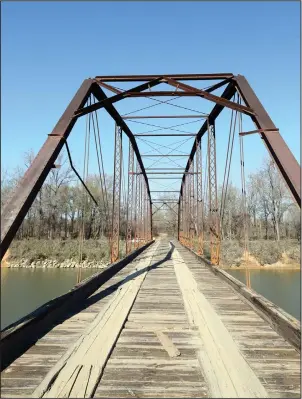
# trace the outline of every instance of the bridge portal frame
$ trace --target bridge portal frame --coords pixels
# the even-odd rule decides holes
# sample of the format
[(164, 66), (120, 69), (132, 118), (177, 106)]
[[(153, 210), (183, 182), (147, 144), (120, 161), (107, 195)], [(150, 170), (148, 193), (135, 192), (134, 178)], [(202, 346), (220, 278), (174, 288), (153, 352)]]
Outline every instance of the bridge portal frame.
[[(152, 201), (147, 176), (137, 144), (134, 136), (124, 119), (115, 108), (113, 104), (128, 97), (168, 96), (172, 95), (201, 97), (215, 103), (214, 107), (197, 134), (182, 178), (178, 208), (179, 212), (184, 208), (180, 206), (184, 185), (198, 145), (207, 128), (208, 123), (212, 126), (224, 107), (249, 115), (258, 129), (260, 135), (298, 206), (301, 206), (300, 183), (300, 166), (291, 152), (271, 119), (244, 76), (240, 75), (235, 76), (230, 73), (222, 73), (218, 74), (139, 75), (121, 76), (98, 76), (84, 81), (44, 144), (13, 194), (10, 200), (3, 208), (1, 218), (1, 260), (9, 246), (50, 171), (54, 166), (55, 161), (73, 128), (78, 118), (98, 109), (104, 108), (128, 137), (133, 147), (147, 190), (150, 208), (150, 215), (152, 215)], [(180, 81), (195, 81), (198, 80), (222, 80), (203, 91)], [(122, 91), (112, 86), (107, 82), (136, 82), (143, 83), (131, 89)], [(161, 83), (165, 83), (176, 88), (175, 92), (167, 91), (143, 92)], [(235, 103), (229, 100), (238, 92), (245, 105)], [(92, 93), (99, 102), (85, 107), (86, 102)], [(221, 96), (211, 94), (214, 90), (227, 85)], [(116, 94), (108, 98), (101, 87), (111, 91)], [(149, 224), (152, 226), (152, 216)]]

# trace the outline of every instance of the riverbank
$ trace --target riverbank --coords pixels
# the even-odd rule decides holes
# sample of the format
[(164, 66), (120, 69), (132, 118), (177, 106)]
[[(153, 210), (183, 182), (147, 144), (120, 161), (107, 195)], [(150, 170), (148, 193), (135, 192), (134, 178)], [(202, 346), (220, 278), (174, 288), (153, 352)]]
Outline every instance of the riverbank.
[(244, 251), (243, 243), (236, 240), (225, 240), (221, 242), (221, 248), (220, 267), (227, 269), (257, 269), (261, 270), (270, 269), (300, 269), (300, 243), (296, 240), (283, 240), (278, 242), (270, 240), (260, 240), (250, 241), (248, 247), (248, 252)]
[(1, 266), (3, 268), (73, 268), (96, 269), (102, 269), (108, 266), (111, 263), (107, 263), (100, 261), (88, 261), (86, 260), (80, 263), (71, 259), (68, 259), (63, 262), (54, 260), (40, 260), (31, 262), (27, 259), (22, 259), (9, 262), (7, 261), (2, 263)]
[[(82, 249), (82, 257), (83, 261), (79, 264), (79, 243), (77, 239), (58, 240), (33, 239), (14, 240), (11, 246), (1, 262), (1, 267), (12, 268), (70, 268), (101, 269), (110, 264), (108, 239), (104, 237), (97, 240), (85, 240)], [(269, 269), (296, 270), (300, 269), (300, 243), (296, 240), (283, 240), (279, 242), (268, 240), (249, 241), (249, 253), (244, 253), (243, 243), (236, 240), (222, 240), (221, 247), (220, 267), (224, 269), (230, 269), (234, 270), (247, 269), (264, 270)], [(204, 257), (210, 261), (210, 241), (204, 241)], [(120, 258), (125, 257), (125, 240), (120, 240)]]

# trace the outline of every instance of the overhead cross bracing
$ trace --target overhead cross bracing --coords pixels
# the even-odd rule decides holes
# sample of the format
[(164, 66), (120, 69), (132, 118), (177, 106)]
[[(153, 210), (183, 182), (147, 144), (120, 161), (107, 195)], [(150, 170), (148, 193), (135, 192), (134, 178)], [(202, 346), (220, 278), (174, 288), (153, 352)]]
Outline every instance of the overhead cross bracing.
[[(127, 214), (128, 240), (127, 251), (133, 249), (129, 242), (135, 239), (135, 248), (152, 239), (152, 204), (156, 201), (161, 201), (161, 196), (154, 191), (178, 191), (178, 239), (192, 250), (198, 237), (198, 252), (202, 254), (203, 229), (208, 228), (211, 239), (211, 258), (214, 263), (219, 263), (220, 222), (219, 218), (221, 213), (217, 204), (216, 142), (215, 120), (224, 108), (230, 109), (239, 120), (242, 115), (249, 116), (256, 126), (257, 130), (296, 202), (300, 205), (300, 167), (262, 105), (245, 78), (241, 75), (236, 76), (230, 73), (212, 74), (180, 74), (113, 76), (98, 76), (85, 80), (26, 173), (19, 186), (2, 211), (1, 236), (1, 257), (5, 253), (45, 180), (63, 146), (67, 146), (67, 140), (77, 120), (85, 115), (96, 115), (96, 110), (105, 109), (116, 123), (115, 144), (113, 195), (110, 229), (111, 262), (117, 260), (119, 256), (120, 218), (121, 202), (133, 201)], [(128, 172), (128, 196), (121, 196), (123, 173), (122, 156), (127, 152), (122, 144), (124, 134), (129, 140), (129, 158), (133, 151), (134, 159)], [(120, 111), (120, 105), (134, 103), (140, 107)], [(175, 172), (167, 170), (167, 166), (180, 169), (182, 177), (179, 179)], [(202, 137), (207, 134), (208, 139), (201, 147)], [(164, 201), (174, 201), (176, 196), (172, 195)], [(207, 225), (204, 227), (203, 216), (207, 215)], [(155, 166), (158, 172), (147, 172)], [(153, 112), (161, 109), (163, 113)], [(205, 146), (206, 156), (202, 153)], [(157, 180), (174, 180), (167, 182)], [(129, 189), (134, 191), (130, 196)]]

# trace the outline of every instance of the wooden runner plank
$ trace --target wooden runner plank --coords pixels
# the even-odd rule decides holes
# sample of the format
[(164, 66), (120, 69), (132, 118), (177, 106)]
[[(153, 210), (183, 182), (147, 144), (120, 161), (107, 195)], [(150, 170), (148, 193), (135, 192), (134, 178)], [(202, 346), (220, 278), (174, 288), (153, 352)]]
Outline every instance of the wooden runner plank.
[(257, 397), (264, 398), (268, 396), (267, 392), (259, 380), (241, 354), (232, 337), (213, 308), (204, 296), (199, 290), (196, 281), (191, 272), (185, 263), (180, 261), (183, 259), (175, 248), (171, 259), (175, 260), (174, 267), (178, 283), (182, 292), (186, 310), (187, 310), (190, 322), (194, 325), (198, 326), (199, 332), (204, 345), (199, 352), (198, 357), (202, 369), (208, 381), (212, 397), (226, 397), (230, 398)]
[[(157, 243), (149, 248), (145, 257), (138, 264), (136, 268), (137, 274), (128, 276), (107, 305), (94, 320), (85, 332), (56, 365), (50, 371), (42, 382), (33, 393), (33, 397), (75, 397), (79, 394), (74, 390), (81, 385), (81, 393), (85, 392), (84, 397), (91, 397), (105, 365), (112, 348), (116, 341), (127, 317), (141, 285), (145, 277), (153, 255), (159, 243)], [(90, 368), (88, 373), (87, 368)]]

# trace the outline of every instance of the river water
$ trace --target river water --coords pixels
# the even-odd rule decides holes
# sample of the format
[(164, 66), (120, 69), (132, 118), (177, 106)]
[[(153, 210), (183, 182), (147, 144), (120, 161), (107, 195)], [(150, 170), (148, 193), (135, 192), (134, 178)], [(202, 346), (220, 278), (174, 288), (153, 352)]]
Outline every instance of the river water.
[[(1, 268), (1, 330), (10, 324), (16, 321), (27, 314), (31, 312), (48, 301), (67, 292), (76, 285), (77, 277), (77, 269), (53, 268), (46, 269), (40, 268), (35, 269), (19, 268)], [(81, 274), (81, 280), (101, 270), (99, 269), (82, 269)]]
[[(292, 270), (276, 269), (266, 270), (252, 269), (250, 272), (250, 276), (251, 288), (274, 303), (299, 320), (301, 320), (301, 274), (300, 270)], [(239, 270), (225, 270), (230, 274), (242, 282), (246, 284), (246, 272), (243, 268)]]
[[(76, 283), (77, 273), (77, 269), (19, 269), (1, 268), (1, 330), (10, 324), (31, 312), (46, 302), (56, 297), (65, 293), (73, 287)], [(251, 287), (256, 291), (282, 308), (290, 314), (300, 320), (300, 270), (251, 270)], [(245, 283), (245, 270), (228, 270), (226, 271), (239, 280)], [(99, 269), (82, 269), (82, 279), (83, 279), (101, 270)]]

